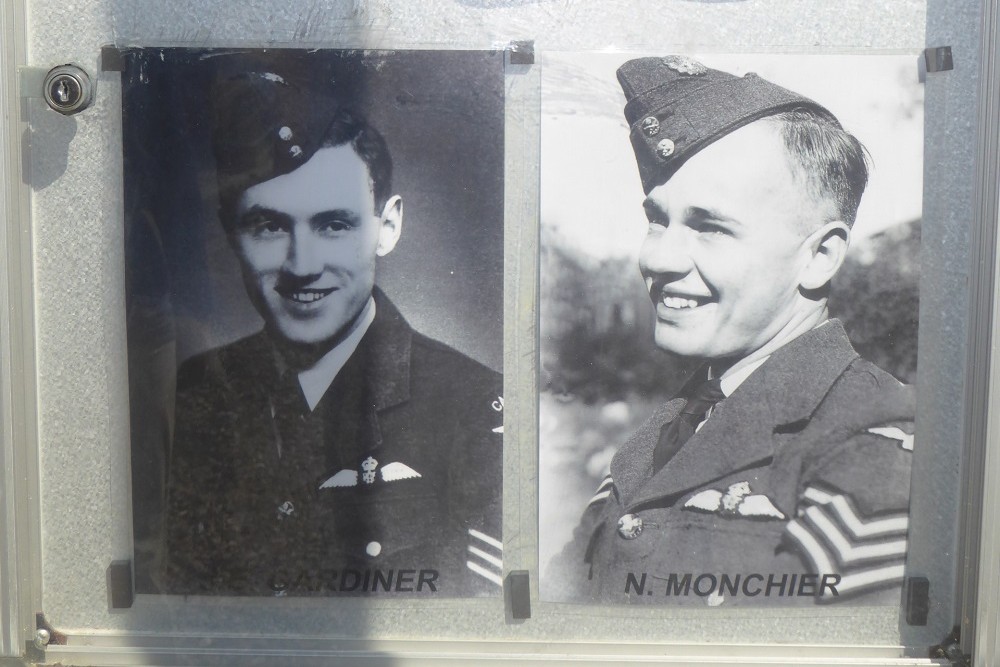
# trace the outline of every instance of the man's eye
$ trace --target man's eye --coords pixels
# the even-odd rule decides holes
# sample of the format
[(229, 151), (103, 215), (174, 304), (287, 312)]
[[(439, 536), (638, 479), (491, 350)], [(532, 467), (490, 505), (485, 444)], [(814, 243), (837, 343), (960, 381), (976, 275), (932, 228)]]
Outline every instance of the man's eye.
[(692, 227), (700, 234), (712, 236), (731, 236), (732, 232), (729, 228), (715, 223), (707, 222), (702, 222)]
[(288, 231), (288, 226), (285, 222), (278, 218), (257, 213), (252, 213), (240, 219), (240, 227), (244, 233), (254, 237), (263, 238), (272, 237), (284, 233)]
[(272, 220), (264, 220), (257, 224), (256, 226), (259, 231), (270, 233), (278, 233), (284, 231), (284, 226), (279, 222)]
[(324, 234), (335, 234), (348, 231), (354, 227), (349, 221), (336, 218), (325, 220), (315, 223), (314, 227), (317, 233)]

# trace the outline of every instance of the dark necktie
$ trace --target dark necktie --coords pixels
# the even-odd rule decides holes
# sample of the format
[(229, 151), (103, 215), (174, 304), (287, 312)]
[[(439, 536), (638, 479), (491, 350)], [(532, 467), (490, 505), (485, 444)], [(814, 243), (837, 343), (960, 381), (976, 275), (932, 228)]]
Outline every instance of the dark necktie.
[(265, 534), (270, 544), (266, 553), (274, 554), (273, 572), (287, 571), (285, 559), (292, 553), (302, 557), (309, 552), (309, 533), (306, 529), (311, 515), (310, 501), (312, 494), (315, 471), (320, 469), (316, 462), (316, 454), (309, 437), (308, 406), (295, 372), (287, 369), (272, 389), (271, 400), (274, 411), (274, 421), (280, 440), (280, 459), (276, 462), (268, 458), (267, 482), (262, 485), (260, 492), (268, 495), (273, 519), (267, 523), (272, 529)]
[(726, 397), (721, 388), (720, 378), (702, 382), (688, 398), (680, 414), (673, 420), (662, 427), (659, 439), (653, 454), (653, 473), (659, 471), (681, 448), (694, 433), (698, 424), (702, 421), (710, 408)]

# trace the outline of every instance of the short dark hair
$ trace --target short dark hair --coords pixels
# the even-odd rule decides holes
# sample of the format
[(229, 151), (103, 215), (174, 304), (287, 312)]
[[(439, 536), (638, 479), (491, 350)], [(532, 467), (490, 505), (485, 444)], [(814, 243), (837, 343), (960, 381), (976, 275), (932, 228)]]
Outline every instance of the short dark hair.
[(349, 144), (366, 165), (372, 183), (374, 202), (376, 209), (375, 213), (379, 214), (391, 195), (392, 163), (390, 152), (383, 136), (360, 115), (350, 109), (340, 109), (335, 114), (320, 142), (321, 149)]
[(858, 139), (830, 119), (804, 108), (797, 108), (770, 116), (764, 119), (778, 124), (780, 133), (789, 156), (805, 178), (809, 194), (819, 203), (827, 202), (833, 205), (837, 218), (851, 227), (854, 223), (861, 198), (867, 185), (869, 173), (869, 159), (867, 151)]

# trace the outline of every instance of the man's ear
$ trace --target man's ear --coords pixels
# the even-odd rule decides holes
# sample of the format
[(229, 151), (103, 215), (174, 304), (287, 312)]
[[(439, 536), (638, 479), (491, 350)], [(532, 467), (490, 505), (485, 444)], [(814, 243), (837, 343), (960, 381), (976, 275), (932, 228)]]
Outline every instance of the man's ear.
[(810, 253), (806, 263), (800, 274), (800, 286), (804, 289), (809, 291), (821, 289), (829, 283), (839, 270), (845, 260), (850, 240), (850, 227), (840, 220), (827, 223), (810, 235), (805, 242)]
[(378, 242), (375, 254), (380, 257), (384, 256), (391, 252), (400, 238), (402, 222), (402, 198), (398, 195), (393, 195), (386, 203), (380, 217), (380, 229)]

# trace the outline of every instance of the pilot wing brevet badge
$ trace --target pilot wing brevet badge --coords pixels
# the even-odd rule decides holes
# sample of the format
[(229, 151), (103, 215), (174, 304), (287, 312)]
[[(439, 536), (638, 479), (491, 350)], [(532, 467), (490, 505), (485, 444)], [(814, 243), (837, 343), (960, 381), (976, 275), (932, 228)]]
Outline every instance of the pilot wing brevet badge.
[(714, 513), (729, 517), (741, 517), (767, 519), (786, 519), (785, 515), (776, 507), (768, 496), (761, 494), (752, 494), (749, 482), (739, 482), (732, 485), (724, 492), (713, 489), (704, 490), (695, 494), (684, 503), (684, 509), (709, 513)]
[(408, 479), (420, 478), (421, 474), (406, 464), (399, 462), (392, 462), (379, 467), (379, 462), (373, 456), (369, 456), (361, 462), (358, 470), (343, 469), (330, 477), (320, 484), (319, 489), (346, 487), (355, 487), (359, 485), (372, 485), (380, 478), (382, 482), (391, 482)]

